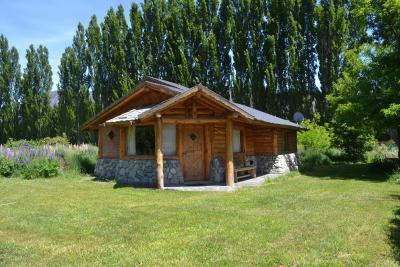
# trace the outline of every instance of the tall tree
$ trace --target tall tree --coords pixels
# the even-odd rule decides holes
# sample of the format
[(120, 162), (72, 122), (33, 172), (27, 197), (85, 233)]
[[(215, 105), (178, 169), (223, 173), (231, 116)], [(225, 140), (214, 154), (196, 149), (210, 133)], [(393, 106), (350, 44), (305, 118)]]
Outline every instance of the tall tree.
[(136, 3), (132, 3), (130, 11), (130, 21), (131, 27), (128, 31), (127, 42), (127, 65), (129, 76), (133, 83), (137, 82), (143, 77), (145, 70), (145, 63), (143, 55), (143, 19), (142, 14), (140, 11), (139, 7)]
[(49, 94), (52, 87), (52, 73), (48, 58), (48, 52), (47, 48), (41, 45), (36, 50), (32, 44), (26, 52), (26, 56), (27, 64), (23, 76), (21, 92), (21, 106), (20, 137), (25, 138), (34, 139), (48, 136), (49, 132), (49, 123), (51, 110)]
[(116, 14), (113, 8), (109, 9), (103, 23), (101, 23), (102, 41), (102, 61), (104, 68), (104, 81), (105, 85), (102, 89), (102, 101), (104, 106), (108, 106), (119, 98), (126, 94), (131, 86), (131, 82), (128, 74), (128, 70), (126, 60), (126, 45), (125, 45), (127, 34), (127, 27), (122, 6), (120, 4)]
[(76, 110), (76, 97), (74, 89), (76, 82), (75, 78), (77, 61), (75, 54), (72, 48), (68, 46), (62, 55), (58, 71), (59, 77), (60, 82), (59, 82), (57, 91), (58, 93), (58, 126), (58, 134), (62, 135), (66, 134), (68, 138), (76, 137), (76, 119), (77, 115)]
[(18, 53), (15, 47), (9, 48), (8, 42), (5, 36), (0, 35), (0, 144), (6, 142), (8, 138), (12, 137), (15, 138), (16, 128), (15, 122), (17, 121), (18, 115), (18, 94), (20, 78), (20, 66), (18, 62)]
[(105, 90), (105, 72), (103, 63), (102, 50), (102, 42), (101, 31), (99, 25), (98, 25), (96, 16), (93, 15), (90, 20), (88, 28), (86, 30), (87, 57), (88, 71), (88, 77), (90, 84), (90, 89), (94, 102), (94, 109), (97, 114), (99, 112), (105, 108), (105, 102), (103, 93)]
[(344, 60), (343, 56), (346, 48), (349, 35), (349, 23), (347, 19), (347, 6), (343, 1), (327, 0), (322, 0), (317, 10), (317, 46), (319, 65), (319, 80), (321, 85), (320, 88), (321, 92), (318, 103), (319, 107), (318, 108), (321, 114), (322, 120), (325, 121), (329, 118), (328, 108), (325, 96), (331, 92), (333, 83), (338, 79), (343, 68)]
[(219, 11), (218, 19), (218, 23), (216, 27), (218, 55), (218, 61), (221, 67), (221, 76), (218, 85), (219, 93), (226, 98), (232, 99), (233, 74), (232, 59), (231, 55), (232, 51), (232, 46), (234, 25), (233, 17), (234, 9), (232, 1), (226, 0), (222, 0)]

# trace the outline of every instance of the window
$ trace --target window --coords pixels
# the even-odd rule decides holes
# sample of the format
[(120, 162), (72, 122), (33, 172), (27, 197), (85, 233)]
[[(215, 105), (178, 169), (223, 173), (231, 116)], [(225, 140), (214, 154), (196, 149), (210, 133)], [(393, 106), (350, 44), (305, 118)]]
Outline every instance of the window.
[(176, 125), (169, 124), (167, 125), (163, 125), (163, 151), (164, 155), (176, 155)]
[(155, 140), (154, 127), (151, 125), (148, 126), (135, 126), (128, 129), (127, 138), (127, 155), (155, 155)]
[(237, 153), (238, 152), (242, 152), (241, 147), (241, 135), (240, 130), (236, 129), (233, 129), (233, 152)]

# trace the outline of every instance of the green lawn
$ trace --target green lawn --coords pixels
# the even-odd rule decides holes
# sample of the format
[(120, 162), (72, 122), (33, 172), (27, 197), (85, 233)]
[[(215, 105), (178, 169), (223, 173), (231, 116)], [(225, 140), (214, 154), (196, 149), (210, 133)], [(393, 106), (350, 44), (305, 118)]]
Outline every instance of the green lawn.
[(115, 187), (113, 183), (94, 182), (88, 177), (29, 180), (0, 178), (0, 265), (90, 265), (118, 265), (197, 266), (208, 265), (219, 266), (278, 265), (291, 266), (295, 265), (394, 266), (399, 265), (400, 186), (381, 181), (380, 177), (369, 173), (364, 165), (330, 167), (314, 172), (313, 176), (293, 175), (287, 176), (258, 188), (246, 188), (233, 192), (183, 192)]

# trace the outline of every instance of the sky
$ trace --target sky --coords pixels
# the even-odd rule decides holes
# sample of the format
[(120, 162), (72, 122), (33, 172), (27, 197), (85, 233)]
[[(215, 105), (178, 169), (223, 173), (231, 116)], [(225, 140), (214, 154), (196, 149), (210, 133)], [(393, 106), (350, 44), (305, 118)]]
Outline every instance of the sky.
[(65, 1), (47, 0), (0, 0), (0, 34), (3, 34), (8, 40), (10, 47), (15, 46), (19, 52), (20, 61), (22, 72), (26, 65), (26, 60), (25, 58), (26, 50), (31, 43), (36, 47), (41, 44), (47, 47), (49, 51), (49, 60), (52, 68), (53, 76), (53, 91), (57, 88), (56, 86), (59, 81), (58, 74), (58, 67), (62, 53), (66, 47), (71, 45), (73, 36), (80, 21), (87, 28), (91, 15), (96, 14), (99, 23), (102, 21), (107, 11), (111, 6), (115, 8), (121, 3), (124, 7), (127, 19), (131, 3), (141, 1), (123, 0), (69, 0)]

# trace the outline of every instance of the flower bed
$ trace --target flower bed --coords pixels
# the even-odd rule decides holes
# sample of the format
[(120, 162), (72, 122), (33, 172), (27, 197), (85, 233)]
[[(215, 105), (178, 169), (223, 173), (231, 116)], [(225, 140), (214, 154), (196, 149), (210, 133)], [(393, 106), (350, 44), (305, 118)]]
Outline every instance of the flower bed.
[(37, 146), (25, 145), (21, 145), (17, 147), (11, 147), (0, 145), (0, 176), (8, 177), (13, 176), (20, 176), (26, 179), (32, 179), (42, 177), (52, 177), (57, 176), (60, 170), (67, 171), (77, 171), (85, 173), (92, 173), (97, 159), (97, 148), (91, 145), (84, 144), (82, 145), (41, 145)]

